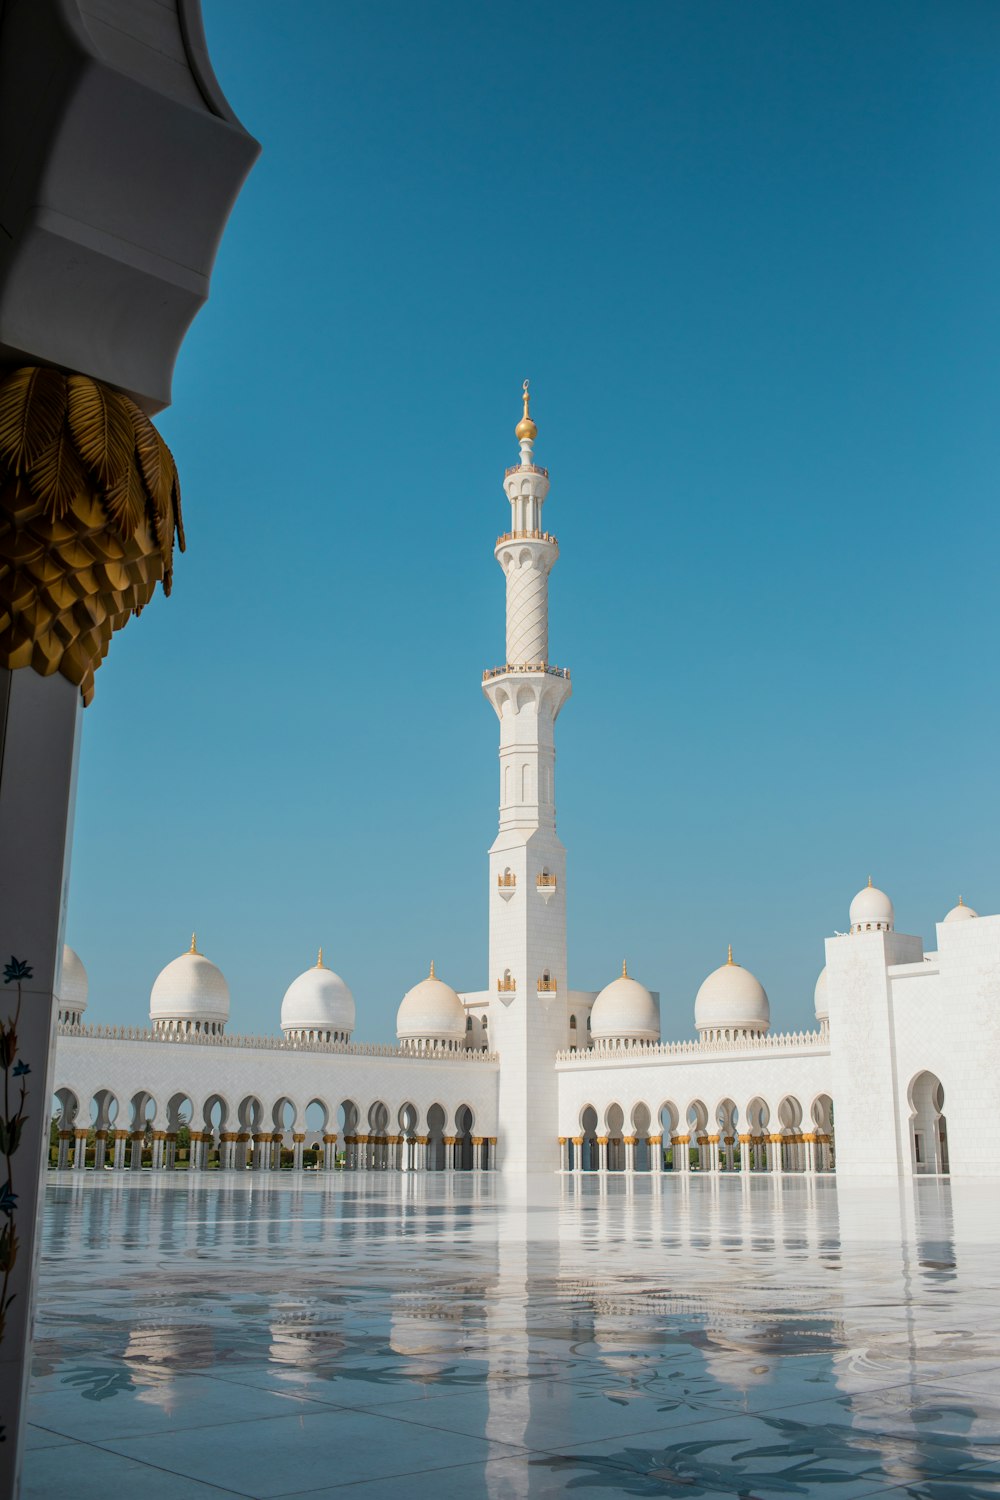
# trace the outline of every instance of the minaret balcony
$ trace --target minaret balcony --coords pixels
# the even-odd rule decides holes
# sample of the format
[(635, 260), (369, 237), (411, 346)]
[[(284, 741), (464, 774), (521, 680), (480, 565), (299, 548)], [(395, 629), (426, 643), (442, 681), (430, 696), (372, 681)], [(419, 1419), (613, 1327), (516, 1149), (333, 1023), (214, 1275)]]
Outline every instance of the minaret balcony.
[(537, 984), (537, 993), (540, 998), (548, 998), (557, 994), (557, 981), (545, 975), (539, 977)]
[(536, 878), (536, 890), (547, 905), (557, 888), (557, 876), (542, 871)]
[(515, 892), (517, 883), (516, 875), (508, 870), (497, 876), (498, 893), (503, 900), (509, 901)]
[(482, 679), (484, 683), (496, 678), (512, 674), (544, 674), (570, 681), (570, 669), (554, 666), (544, 663), (510, 663), (484, 670)]
[(558, 546), (557, 538), (553, 534), (535, 528), (534, 530), (516, 530), (501, 534), (497, 538), (496, 547), (513, 540), (533, 540), (546, 542)]
[(533, 473), (547, 478), (549, 477), (547, 468), (533, 464), (522, 464), (510, 466), (505, 469), (505, 479), (516, 473)]
[(512, 994), (516, 992), (516, 979), (506, 974), (503, 978), (499, 978), (497, 982), (497, 987), (498, 993), (505, 994)]

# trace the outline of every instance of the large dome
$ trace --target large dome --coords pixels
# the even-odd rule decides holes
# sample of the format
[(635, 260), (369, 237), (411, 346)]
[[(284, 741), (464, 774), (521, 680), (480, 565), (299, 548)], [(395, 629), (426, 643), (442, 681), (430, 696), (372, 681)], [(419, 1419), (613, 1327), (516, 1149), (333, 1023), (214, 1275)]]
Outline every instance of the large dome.
[(697, 994), (695, 1006), (695, 1025), (704, 1040), (735, 1040), (748, 1035), (763, 1034), (769, 1029), (770, 1022), (768, 997), (763, 987), (753, 974), (733, 961), (731, 946), (727, 963), (712, 972), (702, 984)]
[(63, 1024), (77, 1025), (87, 1006), (89, 989), (89, 981), (84, 965), (75, 951), (69, 945), (64, 945), (59, 990), (57, 997), (57, 1013), (59, 1022)]
[(660, 1023), (657, 1003), (648, 989), (627, 974), (627, 968), (623, 962), (622, 974), (603, 989), (595, 1000), (590, 1014), (591, 1038), (593, 1042), (657, 1042), (660, 1035)]
[(814, 992), (814, 1006), (816, 1019), (821, 1022), (828, 1021), (829, 1017), (829, 1005), (827, 995), (827, 966), (823, 967), (817, 979)]
[(432, 961), (429, 976), (405, 994), (397, 1012), (397, 1036), (400, 1042), (412, 1045), (416, 1044), (439, 1045), (464, 1048), (466, 1035), (465, 1011), (459, 996), (451, 987), (436, 977)]
[(320, 948), (317, 964), (297, 977), (287, 989), (281, 1006), (281, 1029), (292, 1040), (348, 1041), (355, 1026), (356, 1012), (354, 997), (343, 979), (323, 964), (323, 952)]
[(193, 934), (190, 949), (167, 965), (155, 979), (150, 998), (150, 1018), (156, 1030), (221, 1034), (229, 1017), (230, 999), (228, 986), (220, 970), (196, 949), (196, 939)]
[(973, 909), (964, 903), (964, 899), (960, 896), (958, 905), (954, 907), (948, 912), (943, 920), (948, 923), (973, 919), (978, 918), (978, 913)]
[(851, 933), (882, 930), (892, 931), (894, 927), (894, 908), (891, 900), (886, 893), (873, 886), (870, 876), (868, 885), (857, 894), (851, 903), (849, 917)]

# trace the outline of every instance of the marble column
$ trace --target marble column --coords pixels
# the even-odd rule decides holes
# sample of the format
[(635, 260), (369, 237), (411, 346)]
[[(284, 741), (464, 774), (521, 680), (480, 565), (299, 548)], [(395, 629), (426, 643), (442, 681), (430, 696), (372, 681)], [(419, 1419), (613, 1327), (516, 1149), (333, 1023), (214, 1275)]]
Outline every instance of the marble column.
[(559, 1137), (558, 1140), (560, 1155), (560, 1171), (564, 1173), (569, 1172), (569, 1139), (564, 1137)]
[(356, 1148), (356, 1156), (355, 1160), (356, 1168), (363, 1171), (367, 1170), (369, 1166), (369, 1136), (366, 1134), (359, 1134), (355, 1136)]
[(443, 1136), (444, 1149), (445, 1170), (452, 1173), (456, 1168), (456, 1153), (458, 1145), (458, 1138), (454, 1136)]
[(130, 1136), (130, 1171), (141, 1171), (144, 1140), (144, 1131), (133, 1131)]
[(598, 1136), (596, 1139), (598, 1147), (598, 1170), (601, 1175), (606, 1175), (608, 1170), (608, 1153), (609, 1137), (605, 1136)]
[(94, 1165), (95, 1171), (103, 1171), (107, 1153), (108, 1133), (107, 1129), (100, 1129), (95, 1132), (95, 1154)]
[(323, 1133), (323, 1171), (329, 1173), (336, 1170), (336, 1163), (338, 1135), (334, 1133)]
[(300, 1173), (303, 1169), (303, 1156), (305, 1137), (304, 1133), (295, 1132), (292, 1137), (293, 1143), (293, 1170)]
[(81, 1171), (85, 1170), (87, 1138), (89, 1132), (85, 1129), (75, 1129), (73, 1133), (74, 1138), (73, 1165), (74, 1170)]
[(428, 1169), (429, 1136), (425, 1135), (416, 1136), (415, 1169), (425, 1173)]
[(769, 1171), (779, 1175), (784, 1171), (782, 1147), (782, 1138), (780, 1134), (772, 1134), (767, 1137), (767, 1158)]
[(164, 1166), (165, 1170), (176, 1170), (177, 1132), (168, 1132), (165, 1137), (164, 1148)]
[(126, 1146), (129, 1136), (128, 1131), (123, 1129), (114, 1129), (113, 1134), (113, 1170), (118, 1171), (124, 1170)]
[(690, 1172), (690, 1157), (689, 1153), (690, 1139), (689, 1135), (676, 1135), (671, 1137), (673, 1152), (673, 1170), (685, 1173)]
[(487, 1138), (489, 1150), (488, 1155), (488, 1166), (489, 1170), (496, 1170), (498, 1166), (498, 1145), (496, 1137)]
[(717, 1135), (709, 1135), (705, 1138), (707, 1145), (707, 1167), (710, 1172), (714, 1173), (718, 1173), (720, 1169), (719, 1146), (720, 1137)]
[(664, 1169), (662, 1145), (662, 1134), (647, 1136), (650, 1172), (660, 1175)]
[(572, 1137), (573, 1151), (573, 1170), (574, 1174), (578, 1174), (582, 1173), (583, 1165), (583, 1154), (584, 1136)]
[(152, 1135), (152, 1171), (163, 1170), (166, 1139), (165, 1132), (153, 1130)]
[(63, 1170), (69, 1167), (70, 1144), (74, 1138), (74, 1132), (70, 1130), (60, 1130), (58, 1135), (57, 1168)]
[(636, 1137), (632, 1136), (624, 1136), (623, 1140), (625, 1160), (624, 1167), (626, 1174), (634, 1174), (636, 1167)]

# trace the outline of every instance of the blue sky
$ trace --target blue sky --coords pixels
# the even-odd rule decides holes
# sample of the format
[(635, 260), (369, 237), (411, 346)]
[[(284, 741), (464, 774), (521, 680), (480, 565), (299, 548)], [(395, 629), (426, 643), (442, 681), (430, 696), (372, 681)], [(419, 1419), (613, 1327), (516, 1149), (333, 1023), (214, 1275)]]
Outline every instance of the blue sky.
[(282, 992), (322, 945), (359, 1000), (359, 1038), (389, 1040), (399, 999), (432, 958), (456, 988), (486, 986), (487, 851), (497, 822), (497, 731), (479, 676), (504, 655), (503, 581), (491, 545), (508, 518), (501, 473), (514, 459), (520, 380), (531, 377), (539, 459), (553, 475), (545, 519), (562, 544), (550, 596), (550, 656), (573, 670), (574, 696), (558, 723), (557, 819), (568, 850), (571, 983), (597, 989), (621, 964), (660, 992), (664, 1035), (689, 1035), (696, 987), (732, 945), (768, 988), (777, 1027), (808, 1024), (823, 946), (869, 873), (894, 896), (900, 929), (925, 935), (961, 894), (981, 911), (1000, 910), (996, 565), (998, 475), (1000, 10), (989, 0), (811, 3), (492, 4), (203, 0), (212, 60), (234, 108), (264, 145), (219, 252), (210, 301), (187, 337), (162, 429), (180, 463), (189, 544), (173, 590), (116, 638), (85, 717), (68, 935), (90, 969), (92, 1019), (141, 1020), (157, 970), (186, 946), (192, 929), (231, 982), (234, 1030), (276, 1029)]

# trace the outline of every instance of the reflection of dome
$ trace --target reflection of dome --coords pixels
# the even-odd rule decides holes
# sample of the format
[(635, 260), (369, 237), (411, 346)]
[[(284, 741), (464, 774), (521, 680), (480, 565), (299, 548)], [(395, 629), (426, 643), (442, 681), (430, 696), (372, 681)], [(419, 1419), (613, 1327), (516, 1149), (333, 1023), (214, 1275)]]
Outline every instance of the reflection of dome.
[(81, 1017), (87, 1006), (89, 987), (88, 977), (82, 961), (71, 947), (64, 945), (59, 990), (57, 997), (57, 1010), (58, 1020), (61, 1024), (78, 1025)]
[(348, 1041), (355, 1025), (355, 1003), (353, 995), (343, 980), (323, 964), (323, 952), (320, 948), (317, 964), (296, 978), (286, 991), (281, 1008), (281, 1027), (286, 1036), (293, 1040)]
[(946, 922), (951, 922), (962, 921), (977, 918), (978, 914), (975, 910), (965, 904), (963, 898), (960, 896), (958, 905), (954, 907), (948, 912), (943, 920)]
[(191, 949), (165, 966), (154, 983), (150, 999), (150, 1017), (156, 1031), (166, 1032), (221, 1034), (229, 1017), (230, 999), (228, 986), (220, 970), (196, 950), (196, 936), (192, 935)]
[(660, 1030), (658, 1007), (650, 991), (628, 974), (624, 962), (621, 975), (598, 993), (590, 1014), (591, 1037), (594, 1042), (655, 1042), (659, 1040)]
[(433, 961), (429, 976), (406, 993), (399, 1007), (397, 1015), (397, 1038), (409, 1047), (430, 1046), (443, 1046), (450, 1049), (464, 1048), (466, 1035), (465, 1011), (458, 994), (448, 985), (435, 977)]
[(825, 965), (817, 979), (814, 994), (814, 1004), (816, 1019), (821, 1022), (829, 1020), (829, 1008), (827, 996), (827, 969)]
[(851, 903), (849, 917), (851, 933), (880, 930), (892, 931), (894, 927), (894, 910), (892, 902), (886, 893), (873, 886), (870, 876), (868, 885), (857, 894)]
[(711, 973), (702, 984), (696, 997), (695, 1010), (695, 1024), (703, 1040), (720, 1041), (767, 1033), (770, 1021), (768, 996), (754, 975), (733, 960), (731, 945), (727, 963)]

